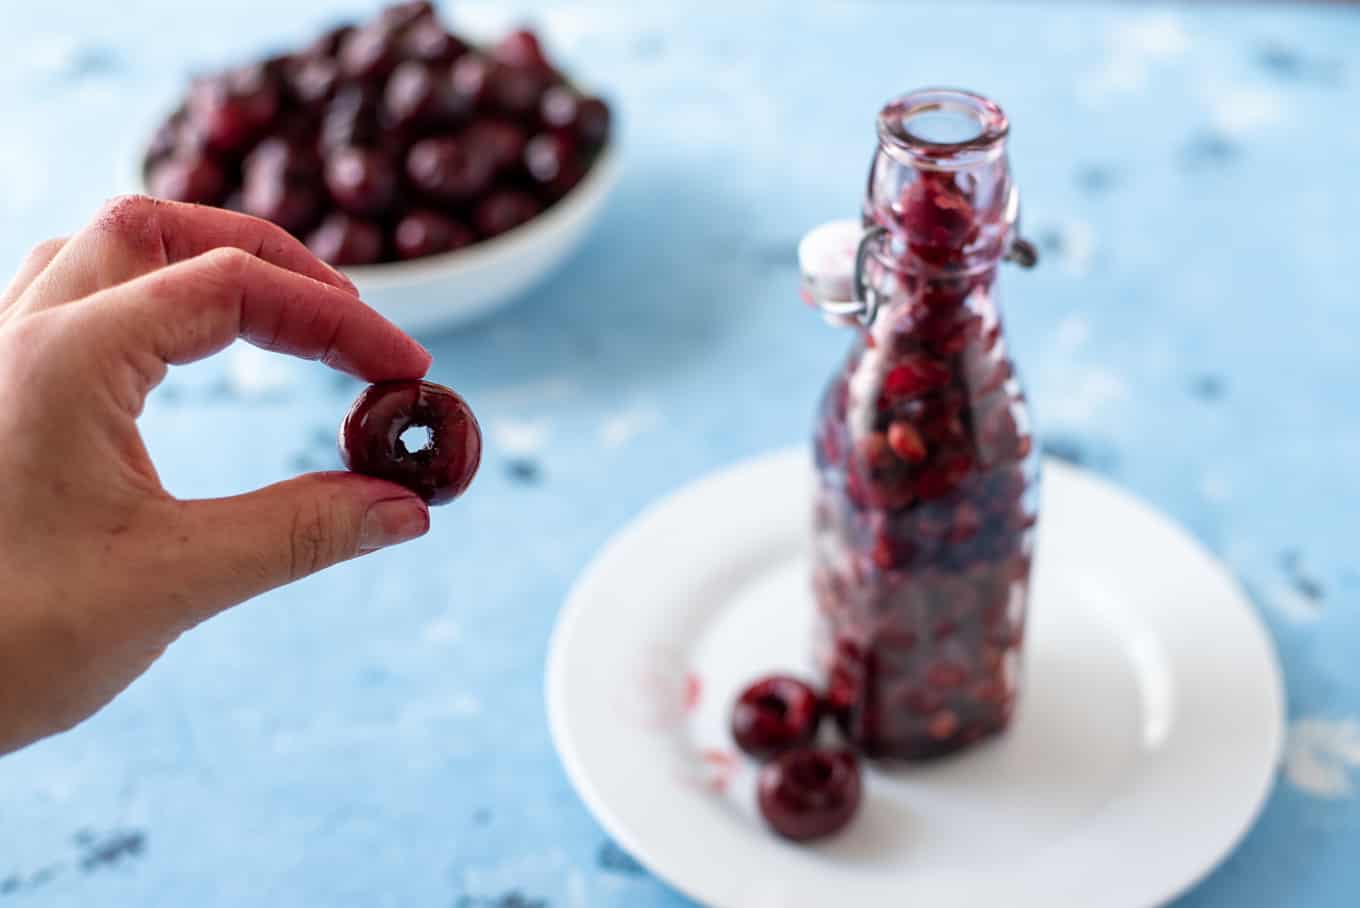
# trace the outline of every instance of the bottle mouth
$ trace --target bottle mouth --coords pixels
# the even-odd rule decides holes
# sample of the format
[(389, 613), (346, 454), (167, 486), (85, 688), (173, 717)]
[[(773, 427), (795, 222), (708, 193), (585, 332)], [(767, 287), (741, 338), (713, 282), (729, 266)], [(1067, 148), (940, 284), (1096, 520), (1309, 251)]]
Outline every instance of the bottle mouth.
[(880, 112), (877, 122), (880, 141), (889, 152), (905, 158), (905, 163), (920, 165), (954, 166), (992, 157), (1001, 153), (1009, 127), (1007, 116), (996, 103), (980, 95), (958, 89), (926, 88), (903, 95), (889, 102)]

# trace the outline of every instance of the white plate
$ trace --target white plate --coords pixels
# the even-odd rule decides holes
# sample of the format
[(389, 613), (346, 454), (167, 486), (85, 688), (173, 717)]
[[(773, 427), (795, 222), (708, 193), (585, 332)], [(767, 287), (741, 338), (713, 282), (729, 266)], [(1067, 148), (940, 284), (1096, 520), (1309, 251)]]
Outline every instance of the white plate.
[(843, 904), (959, 906), (1145, 908), (1165, 902), (1203, 876), (1230, 851), (1253, 822), (1271, 786), (1282, 742), (1281, 675), (1270, 643), (1251, 606), (1227, 572), (1183, 531), (1124, 492), (1059, 462), (1046, 462), (1026, 676), (1015, 724), (1006, 736), (945, 761), (890, 770), (869, 769), (861, 813), (842, 835), (814, 847), (786, 844), (765, 831), (754, 808), (752, 764), (734, 757), (726, 726), (729, 703), (746, 681), (775, 667), (812, 675), (807, 640), (813, 612), (807, 560), (812, 477), (804, 454), (795, 450), (750, 461), (697, 482), (651, 508), (610, 543), (578, 581), (555, 631), (547, 672), (548, 709), (555, 742), (575, 788), (608, 831), (658, 876), (712, 908), (817, 908)]

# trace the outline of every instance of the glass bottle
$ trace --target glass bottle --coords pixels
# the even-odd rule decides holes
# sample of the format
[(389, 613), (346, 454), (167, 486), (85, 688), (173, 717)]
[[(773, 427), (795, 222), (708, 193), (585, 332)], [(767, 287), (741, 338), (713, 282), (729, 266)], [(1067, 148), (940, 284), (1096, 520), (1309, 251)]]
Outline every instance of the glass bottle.
[(870, 756), (915, 759), (946, 754), (1006, 728), (1016, 707), (1037, 503), (1038, 463), (1026, 402), (1008, 351), (997, 306), (997, 269), (1005, 258), (1033, 265), (1033, 248), (1018, 237), (1018, 196), (1007, 164), (1007, 117), (993, 101), (962, 91), (929, 89), (887, 103), (878, 117), (879, 146), (871, 168), (861, 222), (831, 225), (809, 234), (802, 247), (805, 295), (826, 311), (859, 327), (859, 338), (822, 399), (814, 440), (818, 478), (813, 579), (820, 619), (816, 643), (834, 715), (852, 742)]

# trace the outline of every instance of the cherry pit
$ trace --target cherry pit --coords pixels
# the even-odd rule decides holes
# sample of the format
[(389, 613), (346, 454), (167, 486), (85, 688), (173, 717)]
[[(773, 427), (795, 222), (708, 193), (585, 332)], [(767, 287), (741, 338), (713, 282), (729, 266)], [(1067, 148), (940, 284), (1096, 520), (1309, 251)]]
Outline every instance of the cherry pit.
[(143, 160), (143, 176), (149, 193), (174, 200), (229, 208), (269, 220), (305, 241), (315, 254), (336, 266), (367, 265), (451, 252), (512, 230), (558, 202), (586, 177), (608, 143), (612, 116), (606, 102), (577, 90), (550, 61), (534, 32), (520, 29), (491, 46), (477, 47), (441, 25), (432, 3), (419, 0), (389, 6), (369, 22), (335, 27), (301, 50), (194, 79), (183, 102), (151, 138)]
[[(411, 380), (372, 384), (359, 395), (342, 424), (339, 435), (340, 452), (345, 466), (354, 472), (395, 482), (415, 492), (431, 506), (448, 503), (464, 492), (479, 468), (482, 442), (479, 425), (465, 401), (451, 389), (427, 381)], [(417, 443), (412, 436), (423, 431), (424, 443)]]

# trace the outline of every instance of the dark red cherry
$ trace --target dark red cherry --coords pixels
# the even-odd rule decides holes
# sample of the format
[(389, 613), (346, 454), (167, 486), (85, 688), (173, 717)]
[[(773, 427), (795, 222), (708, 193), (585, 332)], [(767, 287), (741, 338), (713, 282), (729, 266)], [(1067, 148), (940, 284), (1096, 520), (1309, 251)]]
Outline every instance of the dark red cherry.
[(382, 258), (383, 240), (381, 228), (370, 222), (361, 220), (340, 212), (331, 212), (307, 238), (306, 245), (318, 257), (334, 266), (366, 265), (378, 262)]
[(555, 85), (545, 91), (540, 106), (540, 121), (549, 129), (570, 133), (576, 137), (587, 147), (594, 148), (603, 144), (608, 135), (610, 119), (608, 107), (599, 98), (585, 98), (566, 85)]
[(758, 803), (765, 820), (778, 835), (794, 841), (803, 842), (824, 838), (842, 830), (852, 819), (860, 803), (862, 794), (860, 774), (855, 754), (847, 750), (799, 748), (787, 752), (761, 769), (758, 779)]
[(370, 24), (354, 30), (345, 36), (340, 45), (338, 56), (341, 72), (348, 77), (376, 84), (385, 78), (399, 62), (398, 37), (389, 29), (379, 24)]
[(434, 22), (436, 26), (434, 5), (426, 0), (410, 0), (410, 2), (402, 2), (389, 5), (380, 12), (378, 21), (383, 26), (393, 31), (403, 31), (423, 22)]
[(150, 169), (147, 179), (148, 190), (153, 196), (184, 202), (213, 205), (221, 201), (226, 189), (226, 178), (221, 166), (209, 158), (193, 154), (171, 156), (156, 164)]
[(380, 136), (378, 117), (379, 97), (375, 90), (358, 84), (349, 84), (338, 89), (335, 95), (327, 105), (322, 119), (318, 147), (324, 151), (345, 146), (370, 146), (376, 144)]
[(577, 116), (576, 134), (587, 146), (596, 147), (604, 144), (608, 137), (611, 123), (611, 113), (604, 101), (594, 97), (587, 97), (579, 102)]
[(745, 689), (734, 703), (730, 721), (732, 734), (738, 746), (751, 757), (764, 761), (793, 748), (808, 745), (815, 739), (822, 715), (821, 698), (809, 685), (798, 679), (787, 675), (775, 675), (760, 679)]
[(245, 159), (242, 169), (246, 181), (250, 181), (253, 177), (269, 175), (289, 182), (298, 181), (319, 182), (320, 170), (320, 160), (313, 148), (288, 136), (277, 135), (265, 138), (259, 142)]
[(518, 190), (502, 190), (487, 197), (477, 206), (474, 217), (477, 229), (485, 237), (493, 237), (504, 233), (532, 219), (540, 213), (542, 206), (533, 196)]
[(483, 148), (492, 156), (497, 173), (503, 173), (517, 167), (521, 161), (527, 141), (527, 135), (522, 128), (506, 119), (478, 119), (463, 130), (460, 138), (470, 146)]
[(305, 109), (318, 107), (330, 99), (335, 92), (340, 80), (339, 66), (335, 60), (328, 57), (315, 57), (307, 56), (297, 60), (287, 68), (285, 77), (292, 94)]
[(314, 182), (288, 181), (281, 172), (259, 172), (247, 177), (242, 189), (241, 207), (244, 212), (270, 221), (294, 234), (301, 234), (314, 225), (320, 217), (324, 198)]
[(515, 66), (545, 69), (550, 67), (540, 42), (533, 31), (523, 28), (514, 31), (504, 37), (493, 49), (491, 54), (496, 60)]
[(469, 46), (459, 38), (445, 30), (436, 20), (423, 20), (410, 27), (401, 38), (401, 51), (407, 59), (426, 63), (446, 65), (452, 63), (467, 52)]
[(456, 138), (434, 138), (422, 140), (411, 147), (406, 160), (406, 174), (413, 185), (422, 192), (442, 201), (453, 203), (469, 200), (480, 196), (489, 188), (496, 169), (493, 158), (487, 149), (472, 145)]
[(467, 226), (433, 211), (419, 210), (407, 213), (397, 224), (393, 233), (393, 247), (400, 259), (414, 259), (456, 250), (475, 242), (476, 237)]
[[(459, 496), (469, 485), (478, 469), (481, 452), (481, 435), (477, 421), (465, 401), (450, 389), (430, 382), (413, 380), (382, 383), (370, 386), (360, 394), (340, 428), (341, 458), (348, 470), (402, 484), (432, 505), (444, 504)], [(424, 444), (417, 444), (410, 436), (411, 429), (424, 429)]]
[(472, 109), (485, 109), (490, 105), (494, 63), (478, 53), (469, 53), (460, 57), (452, 66), (449, 77), (454, 93), (463, 100), (466, 106)]
[(324, 32), (313, 42), (303, 50), (302, 56), (325, 58), (336, 56), (343, 42), (355, 29), (354, 25), (346, 23), (331, 28)]
[(551, 83), (551, 76), (541, 68), (530, 66), (498, 64), (491, 74), (490, 90), (494, 104), (502, 113), (523, 121), (532, 122), (537, 119), (544, 93)]
[(405, 61), (397, 67), (387, 81), (383, 99), (383, 111), (386, 123), (400, 129), (450, 123), (467, 115), (472, 110), (468, 100), (454, 92), (447, 79), (430, 65), (414, 61)]
[(542, 133), (529, 140), (524, 149), (524, 160), (525, 168), (532, 180), (541, 185), (550, 184), (566, 171), (574, 160), (575, 146), (565, 133)]
[(396, 200), (399, 184), (393, 162), (381, 152), (367, 149), (348, 147), (335, 150), (327, 157), (325, 167), (325, 182), (333, 200), (341, 207), (352, 213), (369, 216), (379, 215), (389, 210)]
[(214, 77), (198, 80), (191, 89), (188, 105), (189, 116), (209, 147), (221, 153), (232, 154), (241, 152), (261, 133), (269, 128), (280, 111), (280, 100), (277, 83), (272, 75), (262, 66), (251, 66)]

